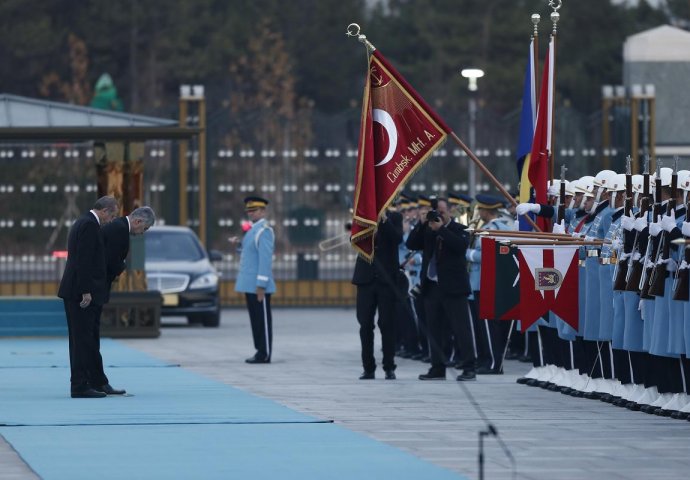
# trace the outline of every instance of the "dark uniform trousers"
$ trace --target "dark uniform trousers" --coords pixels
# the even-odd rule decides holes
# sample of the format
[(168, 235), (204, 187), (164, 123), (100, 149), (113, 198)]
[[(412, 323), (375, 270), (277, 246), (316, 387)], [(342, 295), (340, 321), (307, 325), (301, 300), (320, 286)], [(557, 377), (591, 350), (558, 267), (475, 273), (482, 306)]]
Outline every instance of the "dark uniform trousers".
[(250, 293), (245, 293), (247, 309), (249, 314), (254, 346), (257, 352), (256, 356), (261, 359), (270, 360), (272, 351), (272, 316), (270, 302), (271, 294), (264, 294), (264, 302), (259, 302), (256, 294)]
[(67, 319), (69, 338), (69, 348), (71, 375), (70, 382), (73, 389), (81, 388), (86, 385), (97, 387), (110, 383), (104, 373), (102, 357), (100, 353), (100, 317), (102, 309), (102, 305), (91, 304), (86, 308), (81, 308), (78, 301), (63, 299), (64, 306)]
[(373, 372), (376, 368), (376, 363), (374, 355), (374, 341), (375, 317), (378, 309), (378, 325), (381, 333), (383, 356), (383, 368), (387, 371), (394, 371), (396, 367), (394, 360), (396, 341), (395, 314), (396, 304), (396, 295), (392, 288), (378, 276), (373, 282), (357, 285), (356, 315), (360, 328), (361, 352), (363, 368), (367, 372)]
[(426, 317), (430, 333), (431, 360), (432, 368), (437, 371), (445, 370), (445, 355), (443, 351), (444, 333), (450, 328), (455, 338), (459, 352), (456, 352), (456, 363), (460, 368), (474, 370), (476, 362), (476, 352), (475, 339), (469, 311), (467, 296), (456, 294), (446, 294), (441, 290), (436, 282), (428, 281), (425, 294), (424, 302), (426, 309)]

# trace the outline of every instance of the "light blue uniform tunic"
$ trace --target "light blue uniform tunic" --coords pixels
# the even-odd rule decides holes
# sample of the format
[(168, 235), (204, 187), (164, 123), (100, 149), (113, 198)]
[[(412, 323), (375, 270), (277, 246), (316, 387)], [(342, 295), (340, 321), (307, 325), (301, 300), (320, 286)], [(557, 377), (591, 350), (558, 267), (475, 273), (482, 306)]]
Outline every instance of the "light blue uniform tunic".
[(272, 262), (275, 240), (273, 231), (265, 219), (261, 219), (252, 225), (251, 229), (244, 236), (241, 246), (241, 254), (239, 270), (234, 291), (244, 293), (256, 293), (257, 286), (265, 288), (267, 294), (274, 293), (276, 288), (272, 270)]

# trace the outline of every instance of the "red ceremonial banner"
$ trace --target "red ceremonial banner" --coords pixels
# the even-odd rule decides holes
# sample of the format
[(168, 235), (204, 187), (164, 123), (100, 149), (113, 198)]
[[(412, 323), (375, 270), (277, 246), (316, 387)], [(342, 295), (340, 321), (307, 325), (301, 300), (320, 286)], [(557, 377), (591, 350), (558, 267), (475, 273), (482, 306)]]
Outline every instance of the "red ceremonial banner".
[(519, 250), (520, 276), (520, 312), (521, 328), (524, 332), (543, 315), (551, 311), (577, 331), (579, 310), (578, 299), (578, 272), (579, 246), (563, 246), (559, 247), (549, 246), (520, 246)]
[(354, 249), (367, 260), (372, 261), (374, 253), (374, 236), (379, 218), (411, 177), (446, 139), (451, 131), (415, 91), (378, 51), (374, 51), (369, 60), (369, 69), (364, 93), (355, 182), (353, 222), (351, 240)]

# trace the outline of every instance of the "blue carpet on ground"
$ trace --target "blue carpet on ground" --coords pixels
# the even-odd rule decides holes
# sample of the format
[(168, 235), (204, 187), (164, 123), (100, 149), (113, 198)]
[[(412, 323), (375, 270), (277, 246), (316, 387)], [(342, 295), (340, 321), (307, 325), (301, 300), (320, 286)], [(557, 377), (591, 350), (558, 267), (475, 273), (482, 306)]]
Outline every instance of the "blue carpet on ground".
[[(0, 337), (0, 368), (41, 367), (69, 367), (68, 337), (54, 338), (34, 338)], [(172, 365), (137, 350), (131, 349), (112, 339), (101, 339), (101, 351), (106, 367), (133, 367), (144, 366), (151, 367), (170, 366)]]
[(428, 463), (397, 449), (332, 424), (282, 424), (278, 425), (174, 425), (138, 426), (42, 427), (0, 428), (0, 432), (44, 480), (111, 479), (221, 479), (286, 480), (325, 479), (338, 480), (393, 479), (402, 480), (437, 479), (442, 480), (463, 478), (457, 474)]
[(46, 368), (66, 363), (59, 357), (67, 355), (65, 339), (17, 339), (0, 343), (0, 407), (0, 433), (43, 480), (144, 478), (149, 479), (278, 479), (376, 479), (463, 478), (397, 449), (341, 427), (292, 410), (276, 403), (179, 368), (160, 368), (166, 364), (114, 341), (103, 342), (103, 354), (111, 363), (123, 367), (107, 371), (113, 384), (127, 388), (134, 396), (97, 399), (69, 399), (69, 368)]

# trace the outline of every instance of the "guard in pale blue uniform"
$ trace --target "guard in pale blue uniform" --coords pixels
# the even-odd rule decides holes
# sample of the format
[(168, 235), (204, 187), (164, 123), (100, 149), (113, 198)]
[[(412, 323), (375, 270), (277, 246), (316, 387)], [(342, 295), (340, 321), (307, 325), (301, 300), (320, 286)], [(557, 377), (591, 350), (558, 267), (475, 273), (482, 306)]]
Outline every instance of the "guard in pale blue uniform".
[(251, 196), (244, 199), (245, 211), (247, 215), (252, 222), (252, 226), (242, 239), (241, 248), (240, 264), (235, 287), (235, 291), (245, 294), (246, 303), (250, 319), (255, 350), (256, 354), (245, 361), (252, 364), (270, 363), (272, 354), (272, 318), (270, 300), (276, 288), (272, 271), (272, 263), (275, 240), (274, 233), (266, 219), (266, 209), (269, 202), (265, 198)]
[[(478, 363), (477, 374), (503, 374), (503, 360), (505, 356), (511, 322), (492, 319), (480, 319), (476, 316), (474, 323), (477, 343), (485, 346), (486, 358), (479, 358)], [(476, 197), (476, 207), (479, 216), (483, 222), (482, 229), (507, 231), (512, 230), (513, 226), (509, 224), (507, 218), (499, 216), (499, 209), (505, 207), (502, 199), (491, 195), (479, 194)], [(474, 297), (474, 302), (477, 307), (475, 311), (478, 311), (479, 294), (481, 273), (481, 238), (475, 236), (471, 246), (466, 253), (466, 259), (469, 264), (470, 282)]]

